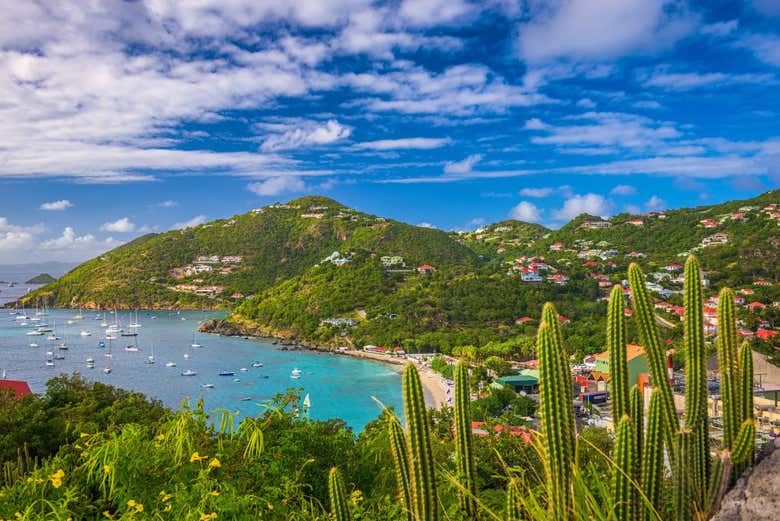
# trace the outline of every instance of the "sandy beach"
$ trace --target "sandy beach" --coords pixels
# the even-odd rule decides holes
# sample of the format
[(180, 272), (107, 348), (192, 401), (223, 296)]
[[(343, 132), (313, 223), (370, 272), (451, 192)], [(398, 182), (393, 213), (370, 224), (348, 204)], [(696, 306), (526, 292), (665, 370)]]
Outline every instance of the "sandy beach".
[[(415, 363), (418, 369), (427, 407), (438, 409), (448, 404), (448, 400), (452, 395), (452, 391), (448, 391), (448, 387), (445, 379), (438, 373), (418, 363)], [(381, 354), (355, 350), (347, 350), (336, 352), (339, 354), (378, 361), (391, 364), (401, 373), (404, 366), (409, 363), (414, 362), (405, 358), (396, 358)]]

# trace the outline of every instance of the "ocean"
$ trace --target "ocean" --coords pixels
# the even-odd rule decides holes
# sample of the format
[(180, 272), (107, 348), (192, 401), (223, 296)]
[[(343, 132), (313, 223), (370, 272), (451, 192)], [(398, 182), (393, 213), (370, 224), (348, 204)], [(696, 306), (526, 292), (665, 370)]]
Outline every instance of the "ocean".
[[(168, 407), (177, 408), (183, 399), (188, 399), (194, 404), (202, 395), (207, 412), (224, 408), (241, 413), (240, 417), (261, 414), (264, 402), (290, 388), (299, 388), (302, 396), (309, 395), (311, 404), (307, 414), (314, 419), (341, 418), (357, 432), (381, 413), (380, 409), (373, 397), (402, 414), (401, 377), (391, 366), (379, 362), (304, 350), (284, 351), (270, 342), (197, 333), (198, 326), (205, 320), (220, 315), (210, 312), (139, 311), (137, 318), (142, 327), (135, 329), (127, 327), (135, 320), (135, 314), (120, 311), (116, 319), (124, 331), (138, 331), (138, 337), (119, 337), (112, 341), (105, 340), (105, 327), (100, 326), (102, 321), (112, 325), (116, 318), (109, 312), (83, 311), (83, 320), (74, 320), (79, 310), (47, 310), (46, 315), (35, 317), (35, 310), (27, 310), (28, 321), (17, 320), (12, 310), (0, 310), (0, 371), (5, 370), (8, 379), (27, 380), (34, 393), (44, 392), (47, 379), (60, 374), (78, 372), (87, 379), (141, 392), (159, 399)], [(30, 336), (26, 335), (43, 323), (49, 323), (61, 340), (49, 341), (46, 336)], [(64, 355), (64, 360), (54, 360), (54, 367), (46, 366), (47, 352)], [(182, 376), (181, 372), (187, 369), (195, 370), (196, 376)], [(86, 358), (95, 359), (94, 369), (87, 368)], [(138, 351), (133, 353), (124, 348), (137, 343)], [(56, 345), (64, 341), (69, 349), (60, 351)], [(149, 355), (154, 355), (155, 364), (145, 363)], [(300, 378), (291, 378), (294, 369), (299, 369)], [(235, 372), (229, 376), (219, 376), (222, 371)], [(166, 362), (174, 362), (177, 367), (166, 367)], [(82, 331), (90, 332), (92, 336), (80, 336)], [(110, 367), (110, 374), (104, 374), (104, 367)], [(101, 340), (106, 344), (105, 348), (98, 347)], [(253, 367), (253, 363), (260, 363), (263, 367)], [(29, 347), (34, 341), (40, 347)], [(106, 357), (110, 347), (112, 357)]]

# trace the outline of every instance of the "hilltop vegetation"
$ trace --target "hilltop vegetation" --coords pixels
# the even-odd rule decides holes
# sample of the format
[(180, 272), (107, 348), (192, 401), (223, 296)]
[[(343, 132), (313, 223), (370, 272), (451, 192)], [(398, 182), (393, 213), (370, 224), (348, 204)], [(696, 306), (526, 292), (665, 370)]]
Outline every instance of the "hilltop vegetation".
[[(42, 299), (55, 306), (170, 308), (228, 307), (234, 311), (216, 330), (229, 333), (279, 336), (318, 345), (399, 345), (408, 349), (446, 352), (476, 346), (505, 355), (526, 355), (536, 323), (515, 319), (534, 315), (544, 301), (553, 301), (564, 316), (573, 320), (567, 331), (571, 350), (578, 355), (603, 350), (605, 295), (613, 285), (620, 284), (629, 262), (638, 262), (657, 282), (662, 298), (678, 304), (681, 284), (673, 265), (695, 250), (714, 290), (725, 286), (754, 288), (755, 298), (768, 304), (779, 299), (777, 282), (780, 277), (780, 240), (778, 232), (780, 194), (774, 190), (752, 199), (710, 206), (637, 215), (621, 214), (607, 220), (583, 214), (558, 230), (512, 220), (492, 224), (470, 233), (445, 233), (359, 212), (324, 197), (306, 197), (186, 229), (143, 237), (85, 263), (58, 280), (26, 296), (23, 304), (34, 305)], [(745, 323), (753, 325), (776, 321), (777, 310), (770, 307), (761, 316), (743, 313)], [(663, 334), (676, 341), (682, 334), (676, 317), (667, 316), (670, 326)], [(769, 286), (753, 286), (763, 279)]]

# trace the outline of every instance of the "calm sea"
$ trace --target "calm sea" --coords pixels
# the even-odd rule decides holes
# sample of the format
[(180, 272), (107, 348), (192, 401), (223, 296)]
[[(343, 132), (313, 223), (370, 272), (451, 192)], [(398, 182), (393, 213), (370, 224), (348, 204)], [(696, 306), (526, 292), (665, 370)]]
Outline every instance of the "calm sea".
[[(28, 320), (24, 326), (10, 310), (0, 310), (0, 370), (5, 370), (9, 379), (27, 380), (34, 392), (42, 392), (48, 379), (58, 374), (78, 372), (88, 379), (142, 392), (175, 409), (185, 397), (194, 402), (203, 395), (208, 412), (222, 408), (241, 411), (241, 416), (258, 414), (263, 410), (260, 404), (288, 388), (301, 388), (303, 396), (308, 393), (311, 400), (310, 417), (317, 419), (342, 418), (358, 432), (381, 411), (372, 396), (402, 413), (400, 376), (387, 365), (372, 361), (305, 351), (284, 351), (268, 342), (199, 334), (196, 329), (204, 320), (215, 317), (214, 312), (138, 312), (138, 337), (121, 337), (110, 342), (105, 339), (105, 327), (100, 326), (102, 321), (113, 325), (115, 318), (112, 313), (83, 312), (83, 320), (74, 320), (78, 310), (50, 310), (37, 321)], [(46, 322), (61, 340), (48, 341), (46, 336), (27, 336), (27, 332), (35, 329)], [(125, 331), (134, 331), (128, 325), (135, 321), (134, 314), (120, 312), (116, 320)], [(49, 351), (66, 358), (54, 361), (54, 367), (45, 366)], [(194, 376), (181, 376), (181, 372), (188, 368), (198, 373)], [(95, 359), (94, 370), (87, 367), (86, 358)], [(124, 348), (137, 343), (139, 351), (131, 352)], [(294, 368), (300, 371), (299, 379), (290, 378)], [(219, 376), (220, 371), (234, 371), (234, 376)], [(68, 347), (67, 351), (56, 348), (63, 340)], [(155, 364), (145, 363), (149, 355), (154, 355)], [(26, 310), (29, 318), (35, 317), (35, 310)], [(103, 368), (111, 367), (111, 374), (104, 374)], [(166, 362), (174, 362), (177, 367), (166, 367)], [(262, 367), (252, 367), (253, 362), (262, 363)], [(107, 344), (105, 348), (98, 347), (101, 340)], [(89, 332), (92, 336), (82, 336), (81, 331)], [(110, 348), (112, 357), (105, 357)], [(29, 347), (36, 342), (40, 347)]]

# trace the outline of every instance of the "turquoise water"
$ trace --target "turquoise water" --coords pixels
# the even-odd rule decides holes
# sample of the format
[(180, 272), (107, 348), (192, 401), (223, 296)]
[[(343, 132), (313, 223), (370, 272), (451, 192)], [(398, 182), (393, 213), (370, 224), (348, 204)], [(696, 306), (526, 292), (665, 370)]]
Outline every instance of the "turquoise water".
[[(99, 326), (102, 320), (110, 324), (114, 322), (114, 315), (83, 311), (84, 320), (72, 321), (79, 312), (72, 310), (54, 310), (23, 327), (10, 310), (0, 310), (0, 370), (5, 369), (9, 379), (27, 380), (34, 392), (42, 392), (48, 379), (59, 374), (78, 372), (86, 378), (141, 392), (159, 399), (167, 406), (176, 408), (183, 398), (188, 398), (194, 403), (200, 396), (204, 397), (207, 412), (222, 408), (241, 411), (241, 416), (258, 414), (263, 410), (258, 404), (289, 388), (302, 388), (302, 396), (309, 393), (311, 402), (310, 417), (317, 419), (341, 418), (357, 431), (379, 415), (380, 409), (372, 397), (402, 412), (400, 376), (390, 366), (377, 362), (308, 351), (282, 351), (268, 342), (203, 334), (195, 332), (202, 321), (214, 317), (214, 313), (186, 312), (140, 312), (137, 342), (139, 352), (127, 352), (124, 347), (133, 343), (133, 337), (121, 337), (110, 342), (105, 340), (105, 327)], [(62, 340), (48, 341), (46, 336), (29, 336), (25, 334), (44, 322), (56, 327), (56, 333)], [(128, 326), (136, 318), (127, 312), (119, 312), (119, 325), (126, 331), (133, 331)], [(46, 367), (47, 351), (64, 355), (65, 360), (54, 360), (55, 367)], [(89, 356), (95, 360), (95, 369), (88, 369), (85, 361)], [(185, 369), (196, 370), (197, 376), (180, 376)], [(291, 372), (296, 368), (301, 371), (300, 379), (291, 379)], [(64, 340), (69, 349), (61, 352), (56, 346)], [(219, 376), (219, 371), (235, 371), (235, 376)], [(155, 364), (144, 363), (151, 353), (155, 359)], [(79, 336), (82, 330), (92, 332), (92, 337)], [(110, 365), (111, 373), (105, 375), (102, 369)], [(168, 361), (176, 362), (176, 367), (165, 367)], [(252, 368), (254, 361), (263, 363), (262, 367)], [(104, 357), (110, 345), (112, 358)], [(98, 346), (99, 340), (105, 341), (106, 349)], [(41, 347), (30, 347), (30, 342), (37, 342)], [(201, 344), (200, 348), (190, 347), (193, 342)], [(212, 384), (214, 388), (204, 388), (204, 384)], [(33, 318), (34, 311), (26, 314)]]

